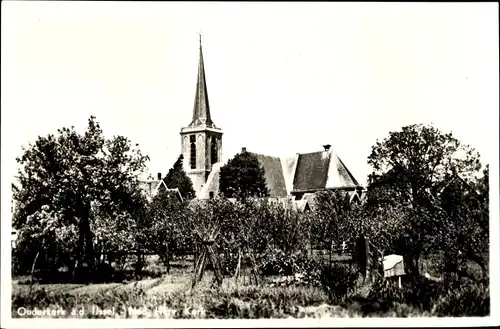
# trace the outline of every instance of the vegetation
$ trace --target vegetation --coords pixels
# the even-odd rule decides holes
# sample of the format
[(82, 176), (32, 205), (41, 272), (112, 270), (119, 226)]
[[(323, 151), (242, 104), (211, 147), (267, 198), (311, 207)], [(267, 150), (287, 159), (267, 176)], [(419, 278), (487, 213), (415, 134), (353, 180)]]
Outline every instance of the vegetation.
[(190, 199), (194, 198), (195, 194), (191, 179), (187, 175), (183, 168), (183, 155), (181, 154), (176, 161), (165, 177), (164, 181), (168, 188), (178, 188), (183, 198)]
[[(450, 134), (443, 134), (433, 127), (418, 125), (406, 127), (375, 144), (368, 160), (374, 169), (365, 200), (352, 204), (346, 191), (321, 191), (316, 194), (315, 206), (311, 211), (302, 212), (260, 196), (268, 196), (263, 170), (254, 155), (246, 152), (236, 155), (221, 171), (220, 184), (223, 196), (217, 199), (180, 201), (164, 190), (148, 201), (142, 196), (137, 176), (143, 171), (147, 158), (124, 137), (104, 138), (97, 122), (91, 116), (87, 130), (82, 136), (72, 129), (61, 129), (58, 136), (40, 137), (20, 158), (19, 182), (14, 188), (14, 227), (20, 230), (18, 245), (13, 254), (15, 276), (28, 275), (29, 279), (14, 285), (13, 316), (21, 305), (40, 308), (64, 306), (67, 310), (83, 306), (91, 316), (93, 307), (123, 309), (117, 317), (136, 317), (139, 312), (163, 307), (163, 318), (235, 318), (333, 316), (445, 316), (489, 314), (488, 239), (489, 222), (488, 203), (488, 166), (480, 173), (479, 156), (470, 148), (462, 145)], [(350, 255), (359, 236), (365, 236), (385, 254), (396, 253), (404, 256), (406, 275), (402, 290), (385, 280), (371, 281), (365, 279), (363, 266), (356, 262), (358, 255)], [(165, 179), (169, 187), (182, 187), (184, 196), (191, 196), (180, 157)], [(153, 265), (148, 255), (158, 255)], [(93, 280), (93, 285), (79, 285)], [(53, 284), (44, 284), (50, 278)]]
[(220, 177), (219, 184), (220, 192), (227, 198), (233, 198), (262, 197), (266, 197), (270, 195), (266, 185), (265, 174), (263, 167), (261, 167), (256, 156), (249, 152), (245, 151), (236, 155), (231, 159), (220, 170)]
[(13, 227), (20, 230), (15, 256), (14, 268), (21, 272), (34, 267), (37, 259), (42, 267), (56, 272), (61, 265), (70, 268), (75, 275), (83, 270), (94, 274), (97, 267), (97, 252), (102, 250), (117, 251), (128, 248), (134, 240), (135, 215), (143, 208), (144, 201), (139, 188), (138, 176), (144, 171), (147, 158), (141, 154), (138, 148), (133, 148), (127, 138), (119, 136), (106, 140), (94, 116), (88, 120), (88, 128), (83, 135), (77, 133), (73, 127), (58, 130), (58, 135), (51, 134), (46, 137), (39, 137), (35, 144), (29, 146), (17, 160), (21, 167), (18, 174), (18, 184), (12, 192), (16, 207), (13, 219)]
[[(440, 194), (442, 187), (457, 176), (466, 183), (474, 179), (481, 167), (478, 153), (468, 146), (462, 144), (450, 133), (444, 134), (432, 126), (410, 125), (397, 132), (391, 132), (385, 140), (376, 142), (368, 159), (368, 163), (373, 167), (374, 171), (371, 177), (369, 200), (376, 209), (383, 205), (382, 212), (390, 212), (395, 215), (400, 237), (394, 237), (400, 244), (399, 251), (404, 253), (406, 266), (410, 275), (418, 275), (418, 265), (420, 257), (446, 242), (450, 248), (458, 242), (459, 235), (454, 228), (449, 229), (451, 225), (458, 224), (457, 217), (443, 210), (443, 199), (437, 201), (435, 196)], [(463, 219), (473, 215), (468, 212), (474, 212), (468, 199), (475, 197), (461, 193), (458, 200), (454, 200), (453, 205), (466, 208)], [(486, 233), (488, 225), (482, 225), (482, 233)]]

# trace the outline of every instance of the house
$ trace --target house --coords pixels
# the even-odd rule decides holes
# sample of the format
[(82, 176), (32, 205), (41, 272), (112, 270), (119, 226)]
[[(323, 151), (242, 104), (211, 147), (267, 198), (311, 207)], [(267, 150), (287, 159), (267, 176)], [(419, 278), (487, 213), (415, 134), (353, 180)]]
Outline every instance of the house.
[(142, 190), (149, 202), (162, 190), (175, 197), (180, 201), (183, 202), (183, 198), (178, 188), (168, 188), (161, 176), (161, 173), (158, 173), (157, 180), (150, 179), (148, 180), (143, 180), (139, 183)]

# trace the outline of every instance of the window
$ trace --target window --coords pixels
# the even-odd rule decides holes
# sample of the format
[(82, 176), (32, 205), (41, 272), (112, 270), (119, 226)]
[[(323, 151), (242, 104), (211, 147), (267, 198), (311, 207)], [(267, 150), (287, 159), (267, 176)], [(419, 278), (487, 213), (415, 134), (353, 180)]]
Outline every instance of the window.
[(214, 137), (212, 137), (211, 142), (211, 165), (212, 165), (218, 162), (217, 155), (217, 139)]
[(196, 169), (196, 146), (195, 137), (196, 136), (192, 135), (190, 137), (190, 168), (192, 169)]
[(209, 193), (209, 198), (212, 199), (214, 198), (214, 193), (215, 192), (211, 191)]

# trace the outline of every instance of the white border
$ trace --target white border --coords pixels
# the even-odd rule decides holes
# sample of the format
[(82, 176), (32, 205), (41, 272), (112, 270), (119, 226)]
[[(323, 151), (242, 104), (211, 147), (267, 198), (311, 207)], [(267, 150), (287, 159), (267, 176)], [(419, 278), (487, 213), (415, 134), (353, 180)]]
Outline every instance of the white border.
[[(391, 318), (370, 318), (348, 319), (344, 318), (328, 319), (301, 319), (279, 320), (273, 319), (251, 320), (137, 320), (125, 319), (121, 320), (109, 319), (104, 320), (86, 319), (11, 319), (11, 256), (10, 252), (11, 212), (11, 177), (4, 176), (5, 172), (10, 173), (13, 165), (12, 156), (14, 147), (8, 144), (8, 136), (5, 129), (2, 129), (2, 144), (1, 151), (2, 157), (1, 202), (1, 273), (3, 280), (1, 280), (1, 327), (14, 328), (78, 328), (85, 327), (92, 328), (96, 327), (109, 328), (121, 327), (125, 328), (144, 327), (154, 328), (159, 327), (177, 327), (181, 328), (196, 327), (254, 327), (258, 326), (275, 327), (307, 327), (311, 326), (326, 327), (355, 327), (359, 326), (374, 327), (417, 326), (447, 326), (451, 327), (496, 325), (500, 323), (498, 310), (500, 310), (499, 299), (500, 294), (498, 281), (499, 269), (499, 189), (498, 162), (490, 163), (490, 242), (491, 316), (482, 318), (411, 318), (407, 319)], [(498, 138), (494, 138), (491, 142), (491, 148), (495, 151), (497, 160), (499, 147)], [(496, 136), (498, 137), (498, 116), (495, 120)], [(2, 113), (3, 122), (7, 121), (8, 113)], [(4, 78), (2, 74), (2, 91), (4, 84)], [(4, 60), (2, 56), (2, 69), (4, 66)], [(278, 6), (278, 4), (270, 4), (270, 6)]]

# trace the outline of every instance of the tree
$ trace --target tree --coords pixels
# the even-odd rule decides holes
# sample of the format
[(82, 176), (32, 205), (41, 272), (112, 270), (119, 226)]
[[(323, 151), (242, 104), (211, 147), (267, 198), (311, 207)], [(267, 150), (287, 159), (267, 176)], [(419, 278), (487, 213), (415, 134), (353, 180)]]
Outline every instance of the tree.
[(176, 250), (185, 249), (191, 238), (189, 230), (185, 227), (185, 209), (186, 203), (182, 203), (176, 196), (164, 190), (160, 190), (160, 192), (156, 195), (148, 206), (146, 213), (140, 220), (140, 226), (138, 234), (138, 240), (140, 244), (144, 248), (157, 254), (167, 268), (168, 273), (170, 270), (170, 262), (171, 256)]
[(376, 142), (368, 159), (368, 163), (372, 166), (374, 171), (370, 178), (371, 182), (368, 203), (373, 208), (384, 206), (397, 207), (399, 213), (404, 212), (407, 222), (401, 226), (400, 236), (404, 237), (404, 245), (401, 249), (405, 251), (407, 269), (411, 273), (418, 274), (418, 260), (423, 252), (428, 252), (430, 248), (439, 244), (439, 237), (445, 235), (448, 218), (434, 198), (439, 185), (458, 174), (466, 180), (472, 180), (477, 174), (481, 166), (478, 153), (467, 145), (462, 145), (451, 133), (443, 134), (436, 128), (419, 124), (403, 127), (399, 132), (390, 132), (388, 137), (382, 141)]
[(192, 183), (191, 179), (187, 175), (183, 168), (183, 155), (181, 154), (176, 161), (164, 179), (164, 181), (168, 188), (178, 188), (181, 194), (184, 199), (190, 199), (194, 198), (195, 194)]
[(458, 177), (450, 181), (442, 191), (439, 198), (440, 204), (448, 217), (447, 234), (442, 238), (440, 242), (447, 250), (445, 259), (448, 272), (454, 272), (461, 276), (470, 276), (467, 272), (467, 260), (471, 260), (477, 263), (482, 269), (483, 278), (488, 278), (488, 273), (487, 266), (489, 243), (489, 188), (488, 183), (489, 169), (487, 165), (480, 179), (470, 184), (466, 183)]
[(17, 206), (13, 215), (13, 227), (20, 230), (17, 260), (26, 263), (38, 248), (43, 248), (46, 258), (58, 259), (63, 254), (71, 264), (66, 264), (75, 270), (85, 264), (93, 274), (96, 263), (95, 248), (120, 248), (134, 240), (131, 236), (135, 226), (135, 214), (144, 206), (144, 200), (139, 186), (138, 175), (144, 172), (147, 157), (142, 155), (137, 146), (133, 148), (128, 139), (122, 136), (116, 136), (111, 139), (105, 139), (98, 123), (92, 115), (88, 121), (88, 127), (83, 135), (77, 133), (73, 127), (58, 129), (58, 135), (50, 134), (46, 137), (39, 137), (37, 141), (24, 150), (23, 155), (17, 159), (20, 166), (18, 173), (18, 183), (12, 194)]
[(443, 134), (438, 129), (431, 126), (419, 125), (404, 126), (400, 132), (390, 132), (388, 137), (382, 141), (376, 141), (367, 162), (373, 167), (374, 171), (371, 178), (379, 185), (390, 186), (393, 190), (392, 196), (398, 198), (399, 202), (417, 206), (421, 198), (426, 199), (425, 195), (436, 186), (452, 175), (460, 175), (467, 180), (473, 178), (481, 167), (478, 153), (467, 145), (461, 144), (451, 133)]
[(265, 174), (264, 168), (260, 166), (258, 159), (254, 154), (247, 152), (243, 152), (236, 155), (234, 158), (230, 159), (226, 165), (222, 167), (220, 171), (219, 188), (222, 194), (228, 198), (266, 197), (270, 195), (266, 185)]
[(349, 202), (349, 196), (346, 192), (340, 191), (331, 191), (325, 190), (316, 193), (316, 206), (314, 210), (315, 219), (314, 224), (314, 236), (318, 246), (323, 249), (330, 250), (330, 257), (333, 245), (340, 246), (343, 241), (352, 242), (355, 237), (351, 236), (354, 234), (351, 227), (350, 212), (354, 205)]

